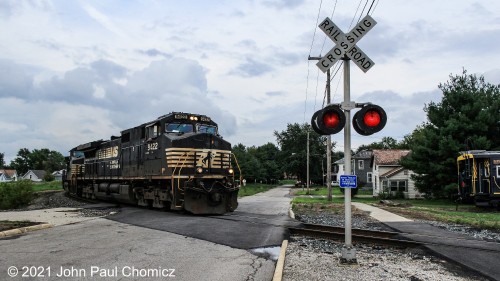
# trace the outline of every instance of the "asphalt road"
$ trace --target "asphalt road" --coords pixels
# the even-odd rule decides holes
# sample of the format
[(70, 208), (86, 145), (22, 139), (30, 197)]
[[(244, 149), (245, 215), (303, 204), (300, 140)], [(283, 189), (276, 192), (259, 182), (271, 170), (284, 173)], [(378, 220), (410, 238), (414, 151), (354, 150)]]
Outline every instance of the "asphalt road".
[[(74, 224), (64, 225), (15, 237), (0, 239), (0, 280), (166, 280), (170, 279), (175, 280), (272, 280), (276, 261), (251, 254), (255, 248), (279, 245), (286, 234), (282, 226), (290, 223), (286, 216), (289, 206), (288, 188), (278, 188), (268, 192), (241, 200), (237, 212), (222, 216), (193, 216), (185, 214), (162, 212), (138, 208), (127, 207), (120, 213), (108, 218), (99, 218)], [(34, 278), (29, 279), (21, 277), (23, 274)], [(10, 277), (9, 273), (13, 275), (17, 271), (17, 277)]]

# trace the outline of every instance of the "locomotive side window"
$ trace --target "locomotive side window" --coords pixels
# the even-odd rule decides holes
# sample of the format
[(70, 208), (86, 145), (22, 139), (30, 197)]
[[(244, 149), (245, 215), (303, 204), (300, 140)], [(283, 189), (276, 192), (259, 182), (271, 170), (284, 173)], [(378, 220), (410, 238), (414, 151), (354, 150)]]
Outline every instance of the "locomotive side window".
[(168, 133), (172, 132), (177, 133), (184, 133), (193, 132), (193, 126), (192, 124), (180, 123), (168, 123), (170, 124), (166, 124), (166, 132)]
[(499, 178), (500, 178), (500, 165), (497, 165), (496, 168), (496, 177)]
[(146, 137), (147, 139), (151, 139), (157, 137), (159, 133), (158, 127), (160, 127), (157, 125), (151, 125), (153, 126), (146, 127)]
[(197, 131), (201, 133), (207, 133), (209, 134), (216, 135), (217, 131), (217, 128), (214, 126), (206, 125), (202, 124), (198, 124), (197, 127)]

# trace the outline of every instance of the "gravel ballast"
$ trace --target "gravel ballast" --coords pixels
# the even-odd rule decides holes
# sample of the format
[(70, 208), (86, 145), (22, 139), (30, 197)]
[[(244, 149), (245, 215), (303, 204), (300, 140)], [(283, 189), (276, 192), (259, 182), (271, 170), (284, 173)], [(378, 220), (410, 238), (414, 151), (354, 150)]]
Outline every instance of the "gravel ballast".
[[(284, 267), (283, 280), (369, 280), (473, 280), (477, 281), (490, 280), (476, 273), (437, 257), (421, 248), (408, 249), (390, 248), (373, 245), (361, 244), (355, 244), (357, 264), (353, 265), (345, 265), (340, 263), (341, 254), (345, 244), (327, 240), (311, 238), (297, 235), (292, 235), (289, 240)], [(338, 226), (344, 226), (344, 214), (328, 212), (327, 210), (308, 210), (302, 211), (295, 211), (296, 218), (302, 222)], [(375, 220), (364, 213), (353, 209), (352, 227), (356, 228), (376, 230), (391, 230), (388, 226)], [(499, 239), (500, 235), (494, 232), (467, 228), (467, 231), (461, 231), (457, 225), (443, 223), (431, 222), (442, 228), (467, 234), (471, 236), (489, 241)]]

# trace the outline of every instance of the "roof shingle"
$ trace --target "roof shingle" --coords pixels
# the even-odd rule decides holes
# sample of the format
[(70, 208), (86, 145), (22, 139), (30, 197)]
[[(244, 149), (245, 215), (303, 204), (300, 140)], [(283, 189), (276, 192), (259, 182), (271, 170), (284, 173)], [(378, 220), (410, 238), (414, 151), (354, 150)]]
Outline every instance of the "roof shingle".
[(374, 164), (379, 165), (399, 165), (399, 162), (401, 158), (409, 154), (411, 150), (391, 149), (386, 149), (382, 150), (373, 150)]

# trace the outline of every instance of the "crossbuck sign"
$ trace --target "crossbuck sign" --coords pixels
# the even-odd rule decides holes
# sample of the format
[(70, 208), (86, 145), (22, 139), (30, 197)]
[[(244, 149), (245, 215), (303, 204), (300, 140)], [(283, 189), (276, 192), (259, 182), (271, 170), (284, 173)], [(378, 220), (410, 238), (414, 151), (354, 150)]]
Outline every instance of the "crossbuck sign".
[(337, 44), (324, 56), (320, 59), (317, 65), (324, 73), (337, 62), (345, 54), (365, 73), (375, 64), (356, 44), (362, 37), (376, 25), (376, 21), (370, 16), (366, 15), (349, 33), (345, 34), (327, 17), (319, 26), (322, 31), (327, 34), (330, 39)]

